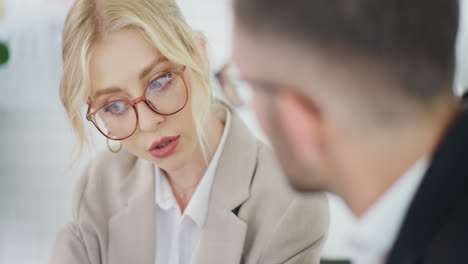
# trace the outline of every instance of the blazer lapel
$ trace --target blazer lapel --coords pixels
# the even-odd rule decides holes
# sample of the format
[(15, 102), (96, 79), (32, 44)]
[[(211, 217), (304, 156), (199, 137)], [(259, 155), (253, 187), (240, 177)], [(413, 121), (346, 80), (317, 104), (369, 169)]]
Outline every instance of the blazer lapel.
[(230, 129), (226, 141), (217, 169), (212, 189), (207, 218), (205, 223), (203, 235), (198, 252), (197, 263), (204, 264), (235, 263), (237, 264), (242, 262), (241, 258), (243, 250), (247, 227), (246, 223), (236, 215), (236, 212), (242, 204), (249, 197), (250, 185), (255, 170), (258, 147), (257, 141), (240, 119), (233, 112)]
[(428, 247), (442, 227), (451, 211), (459, 204), (461, 195), (465, 193), (468, 188), (468, 177), (465, 176), (468, 169), (468, 165), (465, 160), (468, 155), (468, 140), (466, 136), (468, 133), (468, 113), (466, 113), (456, 121), (448, 132), (434, 156), (431, 165), (422, 182), (409, 208), (408, 212), (400, 230), (399, 234), (387, 261), (388, 264), (403, 264), (416, 263), (426, 248)]
[(143, 160), (139, 159), (133, 171), (128, 178), (129, 180), (122, 185), (122, 191), (123, 195), (127, 200), (123, 202), (128, 204), (109, 220), (109, 231), (108, 264), (123, 264), (134, 263), (147, 264), (154, 263), (155, 259), (155, 211), (153, 167), (151, 163)]

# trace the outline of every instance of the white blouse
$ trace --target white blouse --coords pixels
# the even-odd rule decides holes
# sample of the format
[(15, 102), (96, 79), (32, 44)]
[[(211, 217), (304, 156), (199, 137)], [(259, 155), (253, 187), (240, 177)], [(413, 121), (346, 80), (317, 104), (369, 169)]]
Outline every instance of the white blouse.
[(384, 263), (398, 234), (398, 232), (406, 214), (409, 206), (421, 183), (430, 164), (429, 158), (425, 156), (418, 161), (384, 193), (366, 213), (361, 219), (356, 219), (355, 229), (349, 241), (352, 252), (352, 263), (359, 264), (377, 264)]
[(155, 178), (156, 226), (156, 253), (155, 264), (184, 264), (195, 263), (196, 258), (204, 224), (206, 219), (211, 190), (217, 165), (228, 134), (231, 120), (231, 112), (224, 106), (224, 112), (225, 126), (221, 140), (213, 157), (205, 173), (193, 195), (183, 214), (177, 202), (164, 171), (155, 166)]

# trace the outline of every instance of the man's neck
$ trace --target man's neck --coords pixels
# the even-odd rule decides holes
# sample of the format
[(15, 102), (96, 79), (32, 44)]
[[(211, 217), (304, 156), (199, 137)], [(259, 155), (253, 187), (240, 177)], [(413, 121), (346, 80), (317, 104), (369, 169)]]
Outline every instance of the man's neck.
[(460, 111), (460, 106), (458, 102), (451, 104), (445, 104), (443, 110), (439, 110), (428, 116), (429, 120), (422, 121), (397, 130), (387, 133), (378, 142), (374, 142), (367, 148), (363, 148), (364, 155), (361, 155), (360, 160), (354, 163), (354, 167), (347, 181), (344, 181), (340, 193), (349, 207), (357, 217), (362, 217), (383, 195), (397, 181), (419, 160), (424, 156), (431, 157), (437, 148), (446, 131), (452, 123)]

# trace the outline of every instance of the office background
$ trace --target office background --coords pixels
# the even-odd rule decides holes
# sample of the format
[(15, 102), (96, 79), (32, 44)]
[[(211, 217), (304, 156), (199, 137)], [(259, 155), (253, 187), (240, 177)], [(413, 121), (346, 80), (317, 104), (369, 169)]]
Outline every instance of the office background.
[[(10, 59), (8, 63), (0, 66), (0, 181), (0, 263), (11, 264), (46, 263), (57, 231), (71, 220), (71, 196), (75, 180), (81, 169), (96, 151), (105, 147), (105, 141), (91, 129), (97, 147), (87, 151), (75, 167), (67, 169), (73, 148), (74, 136), (59, 99), (58, 88), (61, 71), (60, 42), (62, 25), (71, 0), (3, 0), (5, 8), (5, 17), (0, 20), (0, 42), (7, 43), (10, 51)], [(189, 23), (207, 35), (212, 62), (212, 69), (216, 70), (229, 59), (232, 18), (230, 11), (230, 0), (178, 0)], [(347, 238), (353, 231), (354, 220), (339, 199), (330, 195), (332, 220), (329, 238), (324, 250), (324, 257), (347, 257)], [(460, 93), (468, 83), (468, 68), (465, 62), (468, 58), (468, 38), (466, 31), (462, 25), (459, 37), (457, 82), (456, 90)], [(264, 138), (251, 112), (243, 112), (242, 115), (257, 136)], [(463, 25), (467, 25), (468, 20), (463, 16)]]

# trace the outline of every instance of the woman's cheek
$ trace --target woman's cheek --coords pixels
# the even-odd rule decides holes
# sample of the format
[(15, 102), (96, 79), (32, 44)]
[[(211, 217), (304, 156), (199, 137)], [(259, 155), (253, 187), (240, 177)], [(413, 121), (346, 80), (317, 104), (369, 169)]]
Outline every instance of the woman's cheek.
[(138, 146), (137, 142), (136, 140), (132, 138), (133, 139), (127, 139), (122, 141), (123, 146), (130, 152), (140, 157), (144, 156), (145, 150), (143, 146)]

